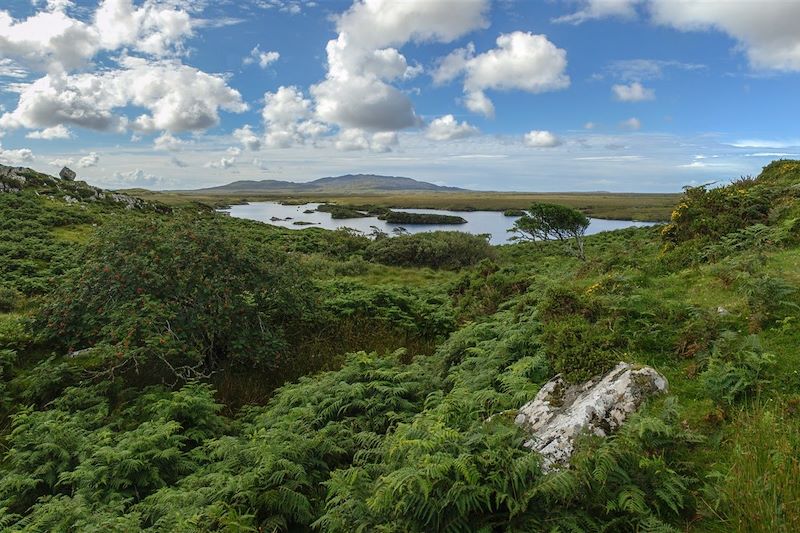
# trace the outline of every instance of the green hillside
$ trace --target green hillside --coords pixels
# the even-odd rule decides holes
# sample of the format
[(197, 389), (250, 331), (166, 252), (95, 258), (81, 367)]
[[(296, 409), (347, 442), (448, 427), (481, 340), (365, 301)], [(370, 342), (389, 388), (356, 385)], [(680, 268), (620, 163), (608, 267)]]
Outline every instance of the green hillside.
[[(372, 239), (348, 231), (290, 230), (225, 216), (193, 203), (174, 207), (104, 196), (104, 192), (65, 194), (66, 182), (43, 176), (0, 192), (0, 531), (257, 532), (607, 531), (788, 532), (800, 530), (800, 199), (800, 161), (776, 161), (755, 178), (740, 179), (722, 187), (686, 189), (665, 225), (586, 236), (584, 261), (557, 240), (490, 247), (482, 237), (448, 231)], [(521, 446), (527, 435), (513, 423), (515, 412), (558, 372), (575, 382), (607, 371), (620, 360), (652, 366), (669, 379), (669, 394), (651, 400), (611, 438), (583, 435), (569, 468), (545, 473), (538, 455)]]

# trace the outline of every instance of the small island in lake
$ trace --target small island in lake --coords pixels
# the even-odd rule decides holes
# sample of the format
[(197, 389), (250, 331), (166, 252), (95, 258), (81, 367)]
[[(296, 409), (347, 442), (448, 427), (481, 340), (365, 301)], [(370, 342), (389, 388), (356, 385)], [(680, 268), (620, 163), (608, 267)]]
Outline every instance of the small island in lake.
[(413, 213), (398, 211), (392, 211), (390, 210), (378, 217), (379, 219), (390, 223), (399, 224), (464, 224), (468, 221), (459, 216), (427, 213)]

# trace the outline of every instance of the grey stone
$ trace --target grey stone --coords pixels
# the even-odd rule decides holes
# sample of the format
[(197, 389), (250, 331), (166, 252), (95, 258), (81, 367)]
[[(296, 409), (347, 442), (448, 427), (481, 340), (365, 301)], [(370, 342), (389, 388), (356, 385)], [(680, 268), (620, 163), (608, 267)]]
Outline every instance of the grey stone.
[(521, 407), (514, 421), (532, 435), (523, 445), (541, 454), (543, 458), (543, 467), (546, 471), (556, 469), (568, 463), (574, 451), (576, 437), (585, 432), (604, 437), (619, 428), (632, 413), (636, 411), (648, 397), (666, 392), (668, 385), (666, 378), (650, 367), (635, 367), (627, 363), (621, 362), (607, 374), (593, 378), (586, 382), (572, 385), (567, 384), (560, 375), (545, 384), (533, 400)]
[(62, 179), (69, 181), (73, 181), (77, 177), (76, 173), (72, 170), (65, 166), (60, 170), (59, 175)]

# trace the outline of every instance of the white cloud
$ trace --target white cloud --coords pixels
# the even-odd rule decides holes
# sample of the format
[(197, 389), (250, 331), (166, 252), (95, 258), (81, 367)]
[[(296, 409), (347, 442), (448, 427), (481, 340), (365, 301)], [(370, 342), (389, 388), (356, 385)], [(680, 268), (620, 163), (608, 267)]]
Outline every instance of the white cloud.
[(68, 167), (74, 164), (74, 160), (71, 158), (57, 158), (51, 161), (47, 164), (58, 168)]
[[(310, 100), (305, 98), (301, 90), (293, 86), (281, 86), (275, 93), (267, 92), (264, 96), (265, 105), (262, 111), (262, 117), (266, 130), (264, 142), (268, 147), (284, 148), (314, 140), (327, 131), (329, 127), (312, 119), (312, 104)], [(241, 136), (249, 132), (239, 132)]]
[[(120, 60), (124, 69), (72, 75), (49, 74), (25, 87), (15, 110), (0, 117), (0, 127), (49, 128), (65, 124), (98, 130), (122, 130), (127, 127), (142, 132), (164, 131), (175, 132), (204, 130), (219, 123), (219, 109), (234, 112), (241, 112), (247, 109), (238, 91), (230, 88), (221, 76), (209, 74), (174, 61), (150, 61), (139, 58), (128, 57)], [(116, 112), (128, 106), (143, 108), (147, 111), (132, 119)]]
[(67, 71), (84, 66), (101, 50), (113, 51), (124, 47), (150, 55), (163, 56), (180, 52), (184, 40), (192, 35), (191, 16), (187, 10), (154, 0), (147, 0), (137, 8), (130, 0), (103, 0), (99, 5), (90, 23), (70, 17), (64, 10), (67, 4), (51, 2), (48, 10), (39, 12), (23, 20), (15, 20), (8, 11), (0, 11), (0, 55), (14, 60), (28, 68), (43, 71)]
[(233, 137), (243, 145), (247, 150), (256, 151), (260, 150), (262, 142), (260, 138), (254, 133), (250, 125), (246, 125), (233, 131)]
[(328, 71), (325, 80), (310, 88), (316, 104), (316, 114), (321, 120), (338, 125), (344, 129), (360, 129), (377, 132), (398, 130), (417, 125), (419, 121), (409, 97), (392, 85), (392, 81), (413, 76), (420, 72), (420, 67), (411, 67), (397, 48), (409, 42), (449, 42), (471, 30), (488, 26), (485, 16), (489, 4), (487, 0), (462, 0), (454, 10), (452, 2), (447, 0), (358, 0), (337, 21), (338, 37), (327, 44)]
[(25, 148), (19, 149), (3, 149), (2, 144), (0, 144), (0, 163), (10, 165), (16, 165), (33, 162), (34, 158), (33, 152), (29, 149)]
[(593, 122), (589, 121), (584, 124), (584, 129), (591, 130), (596, 128), (597, 126), (597, 124)]
[(696, 0), (581, 0), (582, 8), (575, 13), (555, 19), (560, 22), (580, 23), (587, 20), (615, 16), (629, 18), (637, 16), (636, 5), (645, 5), (653, 23), (672, 27), (682, 31), (701, 31), (716, 30), (727, 34), (738, 42), (737, 50), (744, 51), (751, 66), (756, 69), (786, 71), (800, 71), (800, 34), (797, 30), (796, 20), (800, 20), (800, 3), (795, 0), (738, 0), (718, 1)]
[(97, 165), (99, 161), (99, 155), (95, 152), (90, 152), (89, 154), (79, 159), (77, 165), (80, 168), (86, 168), (98, 166)]
[(527, 146), (537, 148), (549, 148), (556, 147), (564, 143), (561, 139), (551, 132), (543, 130), (533, 130), (523, 135), (523, 143)]
[(175, 156), (171, 156), (170, 159), (170, 163), (175, 166), (179, 168), (185, 168), (189, 166), (189, 164)]
[(608, 17), (632, 18), (636, 16), (635, 4), (639, 4), (641, 0), (582, 0), (581, 3), (583, 7), (574, 13), (556, 18), (552, 21), (563, 23), (579, 24), (589, 20)]
[(22, 79), (28, 77), (28, 71), (9, 58), (0, 58), (0, 77)]
[(612, 92), (617, 100), (624, 102), (638, 102), (651, 100), (655, 99), (655, 91), (652, 89), (644, 87), (640, 82), (634, 82), (628, 85), (620, 84), (616, 84), (612, 86)]
[(369, 149), (369, 142), (363, 130), (355, 128), (343, 130), (339, 133), (335, 142), (335, 147), (339, 150), (346, 151), (365, 150)]
[(396, 146), (399, 142), (398, 135), (396, 132), (380, 132), (373, 134), (371, 138), (370, 149), (375, 152), (390, 152), (392, 146)]
[(265, 69), (280, 58), (280, 53), (273, 51), (261, 51), (259, 44), (251, 50), (250, 55), (243, 60), (243, 63), (247, 65), (257, 63), (261, 69)]
[(665, 70), (670, 69), (689, 71), (703, 70), (706, 66), (702, 64), (684, 62), (672, 60), (640, 59), (630, 59), (613, 61), (605, 70), (614, 77), (626, 82), (651, 80), (663, 77)]
[(495, 109), (492, 101), (481, 91), (467, 93), (463, 98), (463, 102), (466, 108), (474, 113), (483, 115), (492, 118), (495, 114)]
[(29, 132), (26, 136), (26, 138), (43, 140), (64, 139), (71, 138), (72, 135), (70, 130), (61, 124), (41, 130)]
[(162, 185), (165, 181), (163, 178), (149, 173), (141, 169), (124, 172), (115, 172), (110, 179), (101, 179), (97, 180), (98, 184), (108, 187), (133, 188), (136, 187), (150, 187)]
[(476, 55), (472, 46), (456, 50), (441, 60), (433, 78), (435, 82), (440, 84), (453, 79), (462, 73), (464, 74), (465, 105), (472, 111), (489, 116), (493, 115), (493, 105), (485, 94), (485, 90), (519, 90), (535, 93), (564, 89), (570, 85), (570, 78), (565, 72), (567, 64), (566, 51), (558, 48), (543, 35), (538, 35), (518, 31), (498, 36), (496, 43), (498, 48)]
[(646, 158), (642, 156), (636, 155), (614, 155), (610, 156), (595, 156), (577, 157), (573, 160), (580, 161), (587, 161), (610, 162), (633, 162), (640, 161)]
[(655, 22), (671, 26), (680, 30), (689, 31), (714, 29), (728, 34), (739, 42), (739, 49), (744, 50), (751, 65), (757, 69), (769, 69), (783, 71), (800, 71), (800, 34), (797, 30), (797, 22), (800, 18), (800, 2), (789, 0), (732, 1), (722, 2), (710, 2), (682, 0), (651, 0), (652, 17)]
[(465, 121), (459, 123), (452, 114), (450, 114), (434, 119), (427, 128), (425, 134), (427, 138), (438, 141), (447, 141), (457, 139), (461, 139), (478, 134), (478, 129)]
[(620, 123), (621, 127), (633, 130), (639, 130), (641, 127), (641, 122), (637, 117), (632, 117)]
[(183, 150), (188, 145), (192, 144), (192, 142), (178, 138), (167, 132), (166, 132), (154, 139), (153, 146), (154, 150), (169, 151), (174, 152)]
[(743, 139), (729, 144), (738, 148), (776, 148), (781, 149), (785, 148), (800, 147), (800, 139)]
[(218, 160), (212, 161), (205, 163), (204, 167), (208, 168), (223, 169), (228, 169), (233, 167), (236, 165), (237, 159), (236, 155), (232, 155), (228, 157), (223, 156)]

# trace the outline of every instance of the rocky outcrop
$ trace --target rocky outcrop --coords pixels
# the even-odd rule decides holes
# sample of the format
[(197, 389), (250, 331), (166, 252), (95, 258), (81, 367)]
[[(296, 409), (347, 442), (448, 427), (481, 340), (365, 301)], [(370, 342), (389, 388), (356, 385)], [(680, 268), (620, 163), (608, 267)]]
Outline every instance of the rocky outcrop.
[(0, 165), (0, 193), (13, 193), (28, 189), (36, 190), (36, 193), (73, 204), (87, 202), (113, 204), (121, 205), (127, 209), (146, 210), (152, 210), (160, 212), (170, 212), (169, 208), (165, 206), (121, 193), (108, 191), (89, 185), (82, 181), (74, 181), (76, 174), (65, 166), (60, 173), (61, 179), (24, 167), (15, 167)]
[(67, 167), (63, 167), (59, 173), (59, 177), (65, 180), (70, 181), (74, 181), (77, 176), (75, 172)]
[(668, 386), (666, 378), (650, 367), (638, 367), (622, 362), (608, 373), (580, 384), (569, 385), (559, 375), (545, 384), (533, 400), (522, 407), (514, 420), (532, 435), (523, 445), (543, 455), (543, 468), (550, 470), (567, 464), (573, 454), (576, 437), (585, 432), (601, 436), (607, 436), (621, 426), (631, 413), (636, 411), (647, 398), (653, 395), (666, 392)]

